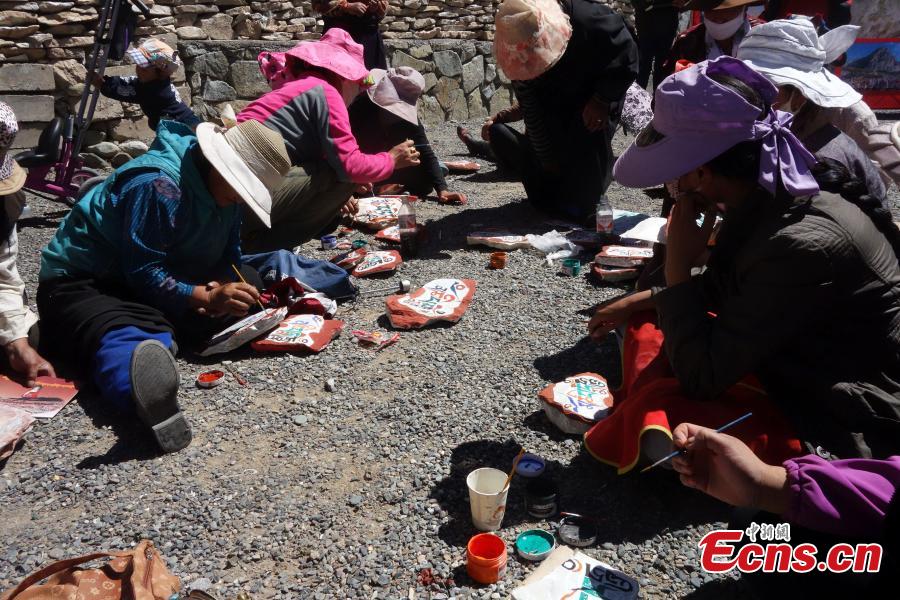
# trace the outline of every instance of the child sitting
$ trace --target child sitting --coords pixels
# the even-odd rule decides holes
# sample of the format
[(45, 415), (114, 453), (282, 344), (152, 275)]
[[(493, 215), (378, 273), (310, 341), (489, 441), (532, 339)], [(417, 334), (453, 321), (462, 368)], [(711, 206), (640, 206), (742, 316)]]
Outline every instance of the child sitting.
[(178, 121), (194, 130), (201, 121), (181, 99), (171, 80), (172, 75), (176, 72), (180, 64), (177, 52), (160, 40), (152, 38), (146, 40), (137, 47), (127, 51), (127, 56), (134, 62), (136, 76), (124, 77), (95, 75), (94, 82), (104, 96), (124, 102), (138, 103), (148, 118), (149, 127), (155, 132), (160, 119), (168, 119)]

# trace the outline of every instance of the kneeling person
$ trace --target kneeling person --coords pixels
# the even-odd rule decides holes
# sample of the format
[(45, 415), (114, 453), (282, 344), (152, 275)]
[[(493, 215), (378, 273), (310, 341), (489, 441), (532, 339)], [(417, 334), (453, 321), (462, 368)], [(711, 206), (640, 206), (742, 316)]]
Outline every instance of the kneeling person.
[(126, 164), (86, 195), (65, 219), (43, 254), (37, 300), (40, 312), (56, 341), (55, 348), (90, 374), (106, 402), (123, 410), (135, 410), (165, 452), (177, 451), (190, 443), (191, 431), (177, 403), (178, 375), (173, 357), (176, 336), (181, 343), (209, 335), (224, 325), (217, 317), (245, 315), (259, 296), (255, 287), (233, 282), (232, 266), (241, 264), (240, 238), (241, 204), (246, 204), (260, 220), (269, 225), (272, 190), (279, 186), (290, 165), (282, 137), (252, 119), (223, 133), (207, 122), (198, 127), (196, 137), (186, 125), (167, 120), (160, 123), (156, 140), (148, 153)]

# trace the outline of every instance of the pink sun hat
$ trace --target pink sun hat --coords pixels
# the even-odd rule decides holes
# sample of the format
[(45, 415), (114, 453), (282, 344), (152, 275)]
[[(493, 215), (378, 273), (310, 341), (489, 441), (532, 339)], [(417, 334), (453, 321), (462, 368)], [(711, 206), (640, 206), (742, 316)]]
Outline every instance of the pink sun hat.
[(331, 28), (319, 40), (315, 41), (302, 42), (284, 54), (288, 63), (292, 59), (299, 60), (311, 66), (328, 70), (349, 81), (360, 82), (366, 79), (368, 72), (364, 63), (362, 45), (356, 43), (346, 31), (338, 28)]

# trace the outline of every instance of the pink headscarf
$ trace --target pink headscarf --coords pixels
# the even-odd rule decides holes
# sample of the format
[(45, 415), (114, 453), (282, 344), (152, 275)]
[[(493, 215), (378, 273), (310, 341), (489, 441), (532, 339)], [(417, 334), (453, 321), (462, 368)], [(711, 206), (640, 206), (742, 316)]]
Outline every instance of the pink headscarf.
[(286, 52), (272, 52), (264, 51), (259, 54), (257, 59), (261, 73), (265, 77), (273, 91), (278, 89), (290, 81), (295, 79), (286, 66)]

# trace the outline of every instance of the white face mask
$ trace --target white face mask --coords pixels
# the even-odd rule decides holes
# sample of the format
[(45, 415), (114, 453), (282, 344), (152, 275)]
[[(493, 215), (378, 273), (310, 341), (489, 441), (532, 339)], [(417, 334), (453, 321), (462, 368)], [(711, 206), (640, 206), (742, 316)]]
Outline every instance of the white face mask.
[(714, 40), (720, 41), (729, 39), (735, 35), (742, 26), (746, 20), (746, 8), (740, 14), (733, 19), (725, 22), (717, 23), (707, 19), (706, 14), (703, 15), (703, 19), (706, 29)]

